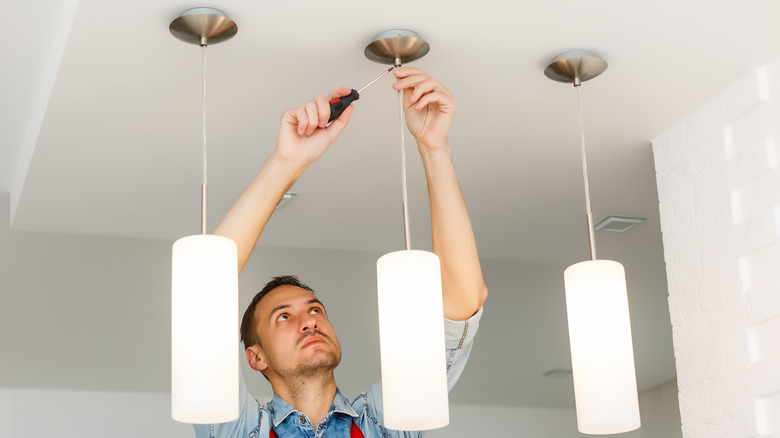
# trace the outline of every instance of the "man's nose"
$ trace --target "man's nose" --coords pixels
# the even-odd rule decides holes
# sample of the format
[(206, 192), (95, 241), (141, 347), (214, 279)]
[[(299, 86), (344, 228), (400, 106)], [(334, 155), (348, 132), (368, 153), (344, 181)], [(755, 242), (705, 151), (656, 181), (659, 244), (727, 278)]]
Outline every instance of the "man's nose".
[(305, 332), (313, 329), (317, 329), (317, 322), (315, 318), (311, 314), (307, 313), (306, 316), (301, 319), (301, 323), (300, 330), (301, 332)]

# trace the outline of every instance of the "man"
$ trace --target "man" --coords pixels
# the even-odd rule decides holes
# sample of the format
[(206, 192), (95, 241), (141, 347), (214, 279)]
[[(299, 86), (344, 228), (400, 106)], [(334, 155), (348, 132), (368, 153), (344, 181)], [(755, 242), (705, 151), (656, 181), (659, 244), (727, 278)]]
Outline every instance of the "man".
[[(381, 383), (350, 402), (338, 392), (333, 372), (341, 358), (341, 349), (324, 307), (309, 288), (293, 277), (276, 277), (255, 297), (242, 321), (242, 335), (249, 365), (268, 379), (274, 391), (273, 400), (266, 404), (249, 396), (242, 378), (240, 393), (240, 419), (229, 423), (195, 426), (197, 437), (305, 437), (328, 438), (362, 436), (366, 438), (422, 436), (421, 432), (400, 432), (386, 429), (382, 422)], [(447, 137), (457, 106), (452, 92), (419, 69), (399, 68), (393, 71), (398, 81), (393, 84), (394, 90), (403, 90), (407, 127), (416, 139), (426, 172), (431, 206), (433, 250), (440, 258), (441, 266), (446, 339), (446, 363), (450, 389), (461, 373), (471, 348), (487, 292), (482, 275), (472, 228), (452, 163)], [(233, 239), (238, 246), (238, 267), (242, 270), (277, 202), (308, 166), (321, 157), (347, 125), (353, 108), (348, 108), (328, 127), (329, 100), (350, 94), (350, 89), (340, 88), (327, 97), (321, 96), (282, 114), (276, 149), (257, 176), (237, 201), (214, 233)]]

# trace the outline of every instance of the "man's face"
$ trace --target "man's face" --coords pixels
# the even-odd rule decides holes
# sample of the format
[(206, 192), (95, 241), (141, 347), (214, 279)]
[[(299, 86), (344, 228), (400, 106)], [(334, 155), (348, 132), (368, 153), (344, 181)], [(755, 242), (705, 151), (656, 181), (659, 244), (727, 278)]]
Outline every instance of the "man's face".
[(340, 363), (341, 351), (334, 329), (328, 319), (323, 305), (313, 294), (301, 288), (290, 285), (283, 285), (272, 290), (260, 300), (255, 311), (255, 317), (258, 322), (256, 329), (261, 341), (261, 348), (267, 367), (266, 374), (274, 373), (282, 377), (288, 377), (312, 375), (331, 371)]

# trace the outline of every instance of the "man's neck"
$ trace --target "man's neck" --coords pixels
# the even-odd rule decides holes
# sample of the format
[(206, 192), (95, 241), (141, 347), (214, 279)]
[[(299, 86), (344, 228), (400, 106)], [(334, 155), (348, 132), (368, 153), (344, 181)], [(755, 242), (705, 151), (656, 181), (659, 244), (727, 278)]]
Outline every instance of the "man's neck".
[(336, 395), (337, 386), (332, 372), (326, 375), (318, 376), (297, 377), (287, 381), (272, 385), (275, 393), (294, 408), (303, 413), (308, 417), (316, 431), (320, 422), (328, 413)]

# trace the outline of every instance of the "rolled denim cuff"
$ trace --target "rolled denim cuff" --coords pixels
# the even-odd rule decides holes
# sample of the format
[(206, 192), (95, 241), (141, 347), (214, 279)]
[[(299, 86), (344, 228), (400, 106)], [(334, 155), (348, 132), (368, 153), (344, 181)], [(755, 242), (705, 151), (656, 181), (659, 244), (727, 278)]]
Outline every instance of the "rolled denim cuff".
[(482, 314), (484, 308), (480, 307), (476, 314), (465, 320), (461, 321), (457, 321), (444, 318), (445, 336), (445, 348), (449, 350), (455, 350), (462, 349), (464, 345), (468, 345), (472, 343), (477, 331)]

